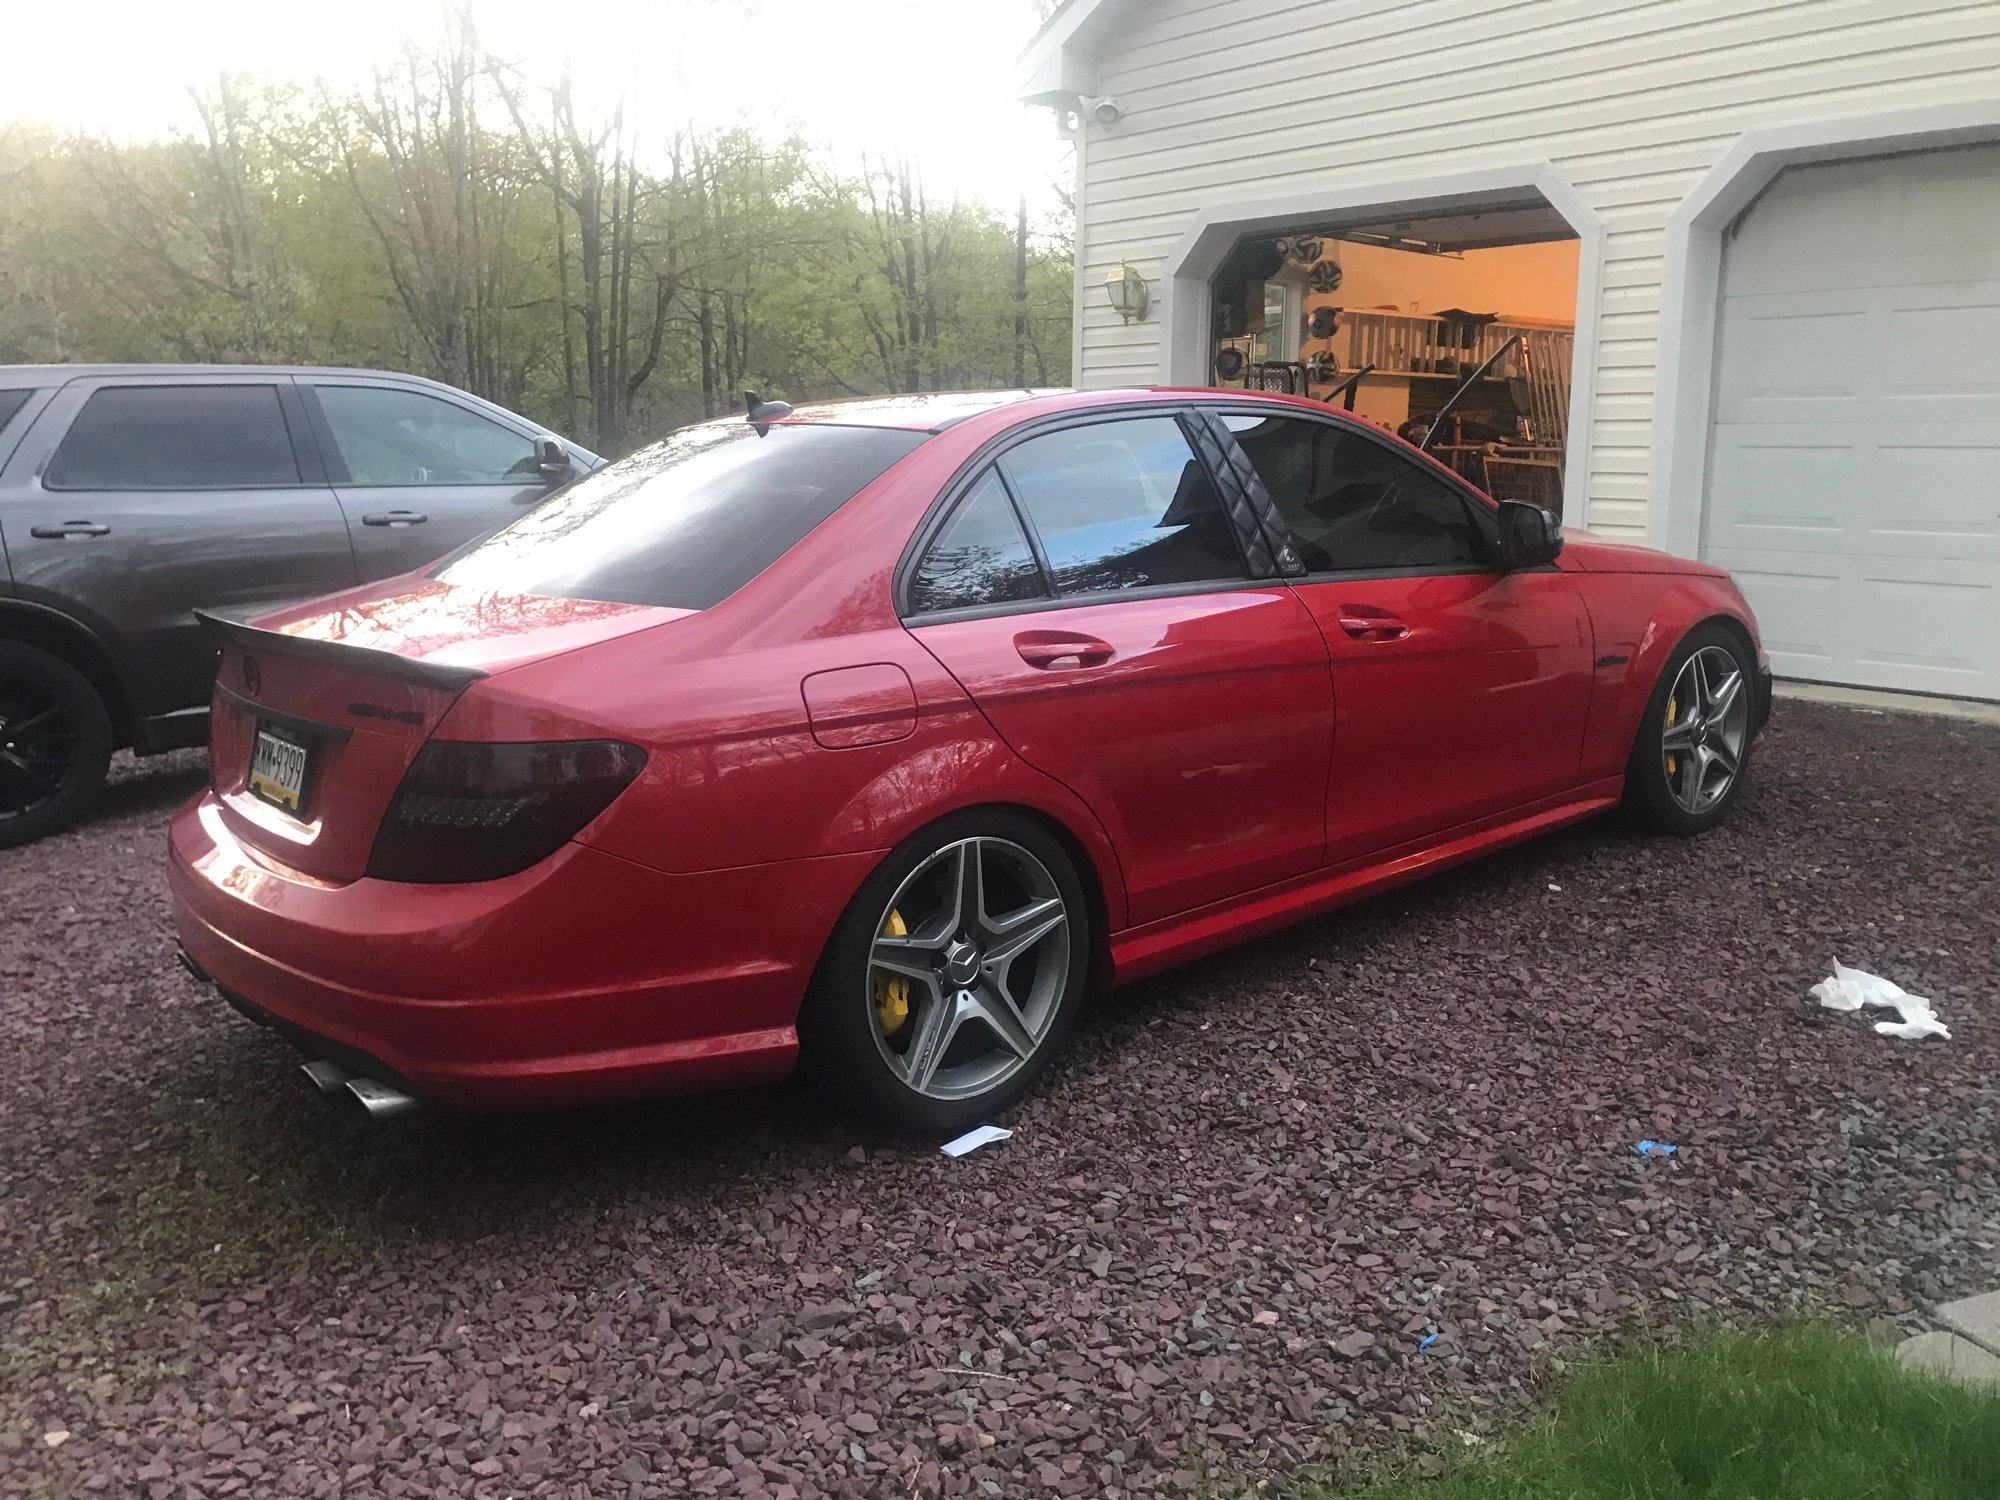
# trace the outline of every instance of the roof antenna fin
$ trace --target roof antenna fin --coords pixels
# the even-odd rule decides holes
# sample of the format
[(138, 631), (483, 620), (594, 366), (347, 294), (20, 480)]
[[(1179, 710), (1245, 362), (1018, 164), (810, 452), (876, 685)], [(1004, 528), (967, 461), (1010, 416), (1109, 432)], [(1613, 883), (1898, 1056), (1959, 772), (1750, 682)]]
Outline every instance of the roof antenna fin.
[(769, 424), (791, 415), (794, 407), (783, 401), (767, 401), (755, 392), (746, 390), (744, 394), (747, 410), (747, 420), (758, 432), (760, 437), (766, 435)]

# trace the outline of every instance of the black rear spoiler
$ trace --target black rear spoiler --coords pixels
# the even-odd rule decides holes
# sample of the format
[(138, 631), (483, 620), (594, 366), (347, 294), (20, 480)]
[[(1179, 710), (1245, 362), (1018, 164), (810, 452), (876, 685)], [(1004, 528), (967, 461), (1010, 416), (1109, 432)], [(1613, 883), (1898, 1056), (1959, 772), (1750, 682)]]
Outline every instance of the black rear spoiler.
[[(210, 632), (245, 649), (364, 670), (373, 675), (441, 690), (459, 691), (487, 675), (481, 668), (430, 663), (355, 643), (294, 636), (280, 631), (260, 628), (219, 612), (197, 608), (193, 613)], [(269, 614), (275, 606), (261, 604), (255, 608), (258, 614)]]

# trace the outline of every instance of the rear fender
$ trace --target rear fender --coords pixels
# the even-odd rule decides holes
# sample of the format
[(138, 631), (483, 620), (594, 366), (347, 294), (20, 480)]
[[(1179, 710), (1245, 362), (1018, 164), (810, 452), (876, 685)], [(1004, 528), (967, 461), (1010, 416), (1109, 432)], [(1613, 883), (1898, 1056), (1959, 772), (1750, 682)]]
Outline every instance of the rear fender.
[[(1114, 844), (1092, 811), (1064, 785), (1026, 763), (996, 735), (982, 715), (973, 712), (961, 736), (918, 752), (859, 787), (829, 823), (830, 842), (837, 846), (866, 837), (883, 839), (873, 847), (890, 848), (927, 826), (954, 813), (981, 807), (1005, 807), (1028, 811), (1053, 826), (1091, 868), (1078, 872), (1099, 889), (1107, 932), (1121, 930), (1128, 922), (1125, 882)], [(911, 798), (911, 786), (937, 787), (937, 796)]]
[(117, 659), (100, 630), (61, 611), (34, 601), (10, 595), (0, 597), (0, 637), (44, 649), (68, 662), (88, 678), (104, 700), (112, 721), (117, 745), (130, 745), (135, 735), (134, 697), (118, 666)]
[(1086, 856), (1104, 896), (1106, 921), (1114, 931), (1126, 923), (1125, 887), (1116, 855), (1101, 825), (1072, 793), (1022, 761), (969, 705), (923, 712), (912, 735), (896, 743), (844, 749), (824, 749), (803, 727), (743, 740), (655, 749), (641, 779), (606, 814), (580, 833), (577, 840), (655, 868), (688, 872), (781, 860), (885, 852), (938, 819), (976, 806), (1017, 806), (1056, 824)]
[[(466, 690), (437, 731), (440, 738), (494, 741), (617, 737), (645, 747), (649, 759), (639, 778), (576, 840), (660, 871), (685, 874), (779, 861), (887, 851), (931, 822), (971, 806), (1012, 804), (1053, 822), (1089, 860), (1112, 930), (1126, 922), (1125, 884), (1110, 838), (1080, 799), (1009, 749), (959, 685), (898, 623), (880, 630), (746, 647), (724, 606), (653, 633), (604, 643), (567, 657), (497, 673)], [(893, 681), (892, 668), (908, 680), (892, 712), (867, 712), (870, 694), (841, 702), (838, 683)]]

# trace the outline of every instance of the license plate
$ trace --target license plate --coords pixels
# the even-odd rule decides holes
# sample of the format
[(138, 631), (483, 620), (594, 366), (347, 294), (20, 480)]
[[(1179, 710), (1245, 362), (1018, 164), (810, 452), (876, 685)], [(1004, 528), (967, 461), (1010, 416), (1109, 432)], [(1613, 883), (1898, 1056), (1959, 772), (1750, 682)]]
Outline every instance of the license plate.
[(283, 731), (261, 722), (257, 726), (247, 783), (248, 789), (255, 795), (296, 815), (302, 811), (308, 765), (309, 751), (306, 745)]

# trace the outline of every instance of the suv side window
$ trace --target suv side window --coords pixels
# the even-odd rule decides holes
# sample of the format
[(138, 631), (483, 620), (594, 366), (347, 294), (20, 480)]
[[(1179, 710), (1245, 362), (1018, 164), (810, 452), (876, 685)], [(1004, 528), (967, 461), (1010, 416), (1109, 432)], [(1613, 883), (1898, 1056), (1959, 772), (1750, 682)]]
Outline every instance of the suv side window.
[(1039, 537), (1058, 595), (1068, 595), (1160, 585), (1240, 580), (1248, 576), (1235, 536), (1208, 478), (1177, 421), (1169, 415), (1110, 420), (1067, 428), (1029, 439), (1001, 455), (1000, 467)]
[(1306, 419), (1229, 414), (1224, 419), (1262, 479), (1301, 559), (1310, 572), (1479, 567), (1489, 563), (1488, 547), (1463, 497), (1449, 485), (1385, 443), (1360, 432)]
[(260, 384), (193, 384), (182, 386), (104, 387), (91, 394), (66, 432), (43, 478), (45, 487), (58, 490), (164, 490), (250, 488), (299, 485), (300, 474), (275, 385)]
[(539, 475), (533, 440), (454, 403), (418, 392), (380, 387), (315, 383), (314, 389), (350, 483), (357, 486), (469, 485), (534, 482)]
[(16, 389), (0, 389), (0, 430), (4, 430), (13, 417), (26, 403), (32, 393), (28, 390)]
[(990, 469), (957, 506), (942, 531), (926, 550), (910, 582), (909, 601), (912, 614), (1049, 597), (1047, 585), (999, 475)]

